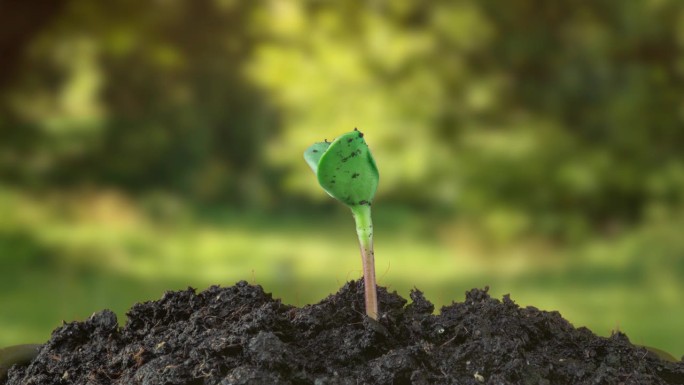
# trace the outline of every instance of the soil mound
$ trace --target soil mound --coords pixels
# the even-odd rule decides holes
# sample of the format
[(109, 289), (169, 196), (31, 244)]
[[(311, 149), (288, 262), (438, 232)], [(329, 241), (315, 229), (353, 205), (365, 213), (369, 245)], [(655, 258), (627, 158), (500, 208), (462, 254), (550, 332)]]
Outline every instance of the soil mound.
[(10, 368), (6, 385), (55, 384), (234, 385), (243, 384), (310, 384), (314, 385), (353, 384), (593, 384), (684, 384), (684, 362), (665, 362), (643, 348), (632, 345), (625, 335), (618, 333), (609, 338), (598, 337), (586, 328), (575, 328), (558, 313), (541, 311), (532, 307), (520, 308), (507, 295), (501, 300), (490, 298), (486, 289), (469, 291), (464, 302), (443, 307), (439, 315), (433, 315), (434, 306), (417, 290), (411, 292), (411, 304), (397, 294), (379, 288), (381, 318), (377, 322), (365, 317), (363, 309), (363, 282), (355, 281), (346, 284), (340, 291), (317, 304), (300, 308), (285, 305), (258, 287), (244, 282), (225, 288), (215, 286), (199, 293), (192, 289), (166, 293), (160, 300), (137, 304), (129, 311), (125, 327), (118, 326), (115, 314), (107, 310), (95, 314), (85, 321), (67, 323), (55, 330), (36, 358), (28, 366)]

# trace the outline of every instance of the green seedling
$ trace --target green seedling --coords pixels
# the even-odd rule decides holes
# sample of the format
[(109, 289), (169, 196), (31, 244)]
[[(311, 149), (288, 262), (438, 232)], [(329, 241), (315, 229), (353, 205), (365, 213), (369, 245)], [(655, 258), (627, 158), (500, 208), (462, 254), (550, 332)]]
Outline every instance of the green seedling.
[(326, 141), (313, 144), (305, 152), (303, 157), (316, 175), (320, 185), (329, 195), (350, 207), (354, 218), (361, 251), (365, 291), (365, 303), (367, 316), (377, 320), (378, 312), (377, 293), (375, 275), (373, 244), (373, 228), (371, 216), (371, 205), (378, 185), (379, 175), (375, 162), (361, 132), (356, 130), (342, 135), (331, 143)]

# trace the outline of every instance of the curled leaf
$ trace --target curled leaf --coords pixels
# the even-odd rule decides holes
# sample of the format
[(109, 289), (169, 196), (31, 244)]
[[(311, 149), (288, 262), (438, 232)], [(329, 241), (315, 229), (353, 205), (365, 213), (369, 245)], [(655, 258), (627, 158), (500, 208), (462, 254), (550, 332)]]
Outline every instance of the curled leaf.
[(374, 160), (361, 132), (355, 130), (338, 137), (331, 143), (317, 143), (308, 148), (303, 156), (307, 162), (317, 176), (319, 183), (328, 194), (349, 206), (370, 205), (374, 198), (379, 179), (379, 174)]
[(325, 152), (329, 147), (332, 144), (326, 141), (327, 142), (317, 142), (312, 145), (304, 152), (304, 156), (305, 160), (314, 173), (317, 173), (318, 164), (321, 158)]

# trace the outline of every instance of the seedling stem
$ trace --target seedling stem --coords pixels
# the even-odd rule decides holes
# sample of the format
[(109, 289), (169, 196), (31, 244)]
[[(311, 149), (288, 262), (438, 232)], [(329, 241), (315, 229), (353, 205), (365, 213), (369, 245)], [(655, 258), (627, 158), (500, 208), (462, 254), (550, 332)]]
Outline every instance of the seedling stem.
[(373, 246), (373, 228), (370, 203), (366, 205), (356, 205), (351, 208), (356, 225), (357, 236), (359, 240), (361, 253), (365, 291), (365, 306), (367, 315), (371, 318), (377, 320), (378, 314), (377, 292), (376, 288), (374, 255)]

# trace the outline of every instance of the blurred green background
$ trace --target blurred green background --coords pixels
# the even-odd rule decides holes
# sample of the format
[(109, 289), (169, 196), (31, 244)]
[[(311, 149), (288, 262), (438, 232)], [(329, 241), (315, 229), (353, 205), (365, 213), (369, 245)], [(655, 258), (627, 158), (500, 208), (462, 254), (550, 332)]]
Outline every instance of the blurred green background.
[(661, 347), (678, 357), (684, 354), (684, 109), (684, 2), (677, 0), (619, 1), (468, 0), (438, 1), (158, 0), (154, 1), (30, 0), (0, 4), (0, 345), (46, 340), (55, 326), (110, 307), (125, 321), (125, 312), (134, 302), (158, 299), (165, 290), (247, 281), (260, 284), (287, 303), (301, 305), (317, 302), (360, 274), (360, 257), (350, 212), (321, 191), (301, 155), (307, 145), (358, 128), (365, 133), (382, 175), (374, 209), (378, 282), (405, 295), (416, 286), (439, 306), (463, 299), (466, 289), (488, 285), (497, 298), (508, 292), (520, 304), (558, 311), (577, 326), (587, 326), (602, 336), (618, 329), (627, 333), (633, 342)]

